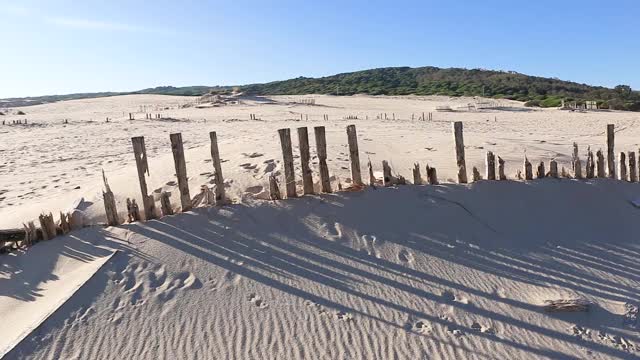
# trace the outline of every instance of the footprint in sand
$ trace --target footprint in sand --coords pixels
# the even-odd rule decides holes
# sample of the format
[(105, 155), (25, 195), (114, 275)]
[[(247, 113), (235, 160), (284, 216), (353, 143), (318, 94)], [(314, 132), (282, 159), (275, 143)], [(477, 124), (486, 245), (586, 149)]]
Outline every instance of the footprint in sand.
[(268, 307), (267, 303), (259, 296), (253, 293), (251, 293), (247, 298), (248, 301), (254, 305), (259, 308), (264, 308)]
[(423, 333), (422, 334), (431, 332), (432, 330), (432, 326), (423, 321), (417, 321), (413, 326), (413, 330), (419, 333)]
[(495, 333), (492, 327), (482, 325), (477, 322), (475, 322), (471, 325), (471, 329), (478, 332), (490, 334), (494, 334)]
[(398, 254), (398, 260), (404, 263), (408, 263), (410, 264), (414, 262), (414, 260), (413, 255), (409, 252), (407, 250), (403, 249)]
[(444, 302), (449, 302), (447, 303), (454, 302), (458, 302), (464, 304), (469, 304), (469, 300), (467, 298), (461, 297), (456, 296), (454, 293), (448, 290), (446, 290), (442, 292), (441, 296)]
[(353, 316), (351, 314), (340, 311), (339, 311), (334, 314), (334, 315), (336, 319), (343, 321), (348, 322), (353, 320)]

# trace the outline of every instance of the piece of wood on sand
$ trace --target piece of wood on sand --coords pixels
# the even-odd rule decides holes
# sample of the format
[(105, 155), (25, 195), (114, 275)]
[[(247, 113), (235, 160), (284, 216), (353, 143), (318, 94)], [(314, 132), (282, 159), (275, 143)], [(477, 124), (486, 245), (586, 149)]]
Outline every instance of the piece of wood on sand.
[(487, 180), (496, 180), (496, 173), (495, 156), (493, 152), (487, 150), (485, 162), (486, 170), (486, 176)]
[(628, 167), (629, 175), (629, 181), (632, 182), (637, 182), (638, 180), (637, 165), (635, 152), (629, 150), (628, 155), (628, 159), (629, 169)]
[(319, 127), (314, 127), (314, 131), (316, 143), (316, 152), (318, 157), (319, 163), (319, 168), (320, 180), (322, 192), (328, 193), (332, 192), (330, 181), (330, 177), (327, 162), (327, 150), (325, 128), (324, 126), (317, 126)]
[(280, 190), (278, 184), (277, 179), (275, 175), (270, 175), (269, 178), (269, 182), (270, 196), (271, 200), (281, 200), (282, 198)]
[(132, 142), (136, 163), (142, 198), (145, 217), (146, 220), (148, 220), (156, 218), (155, 202), (152, 196), (148, 195), (146, 177), (149, 173), (148, 161), (146, 151), (144, 137), (133, 137)]
[(416, 185), (420, 185), (422, 184), (422, 180), (421, 175), (419, 163), (415, 163), (413, 169), (413, 183)]
[(283, 129), (279, 129), (278, 131), (280, 139), (283, 156), (283, 161), (285, 177), (285, 186), (287, 198), (295, 198), (297, 195), (296, 190), (296, 186), (294, 168), (293, 156), (290, 133), (290, 129), (285, 128)]
[(458, 171), (457, 174), (458, 183), (467, 183), (467, 177), (465, 155), (464, 143), (463, 136), (463, 123), (459, 121), (452, 123), (455, 148), (456, 162)]
[(219, 206), (226, 204), (226, 199), (224, 183), (219, 148), (218, 149), (217, 135), (215, 131), (210, 132), (211, 148), (210, 147), (213, 167), (214, 169), (214, 180), (215, 188), (214, 192), (215, 196), (215, 204)]
[(307, 127), (299, 127), (297, 130), (299, 143), (300, 157), (302, 173), (303, 187), (303, 194), (314, 194), (313, 186), (313, 182), (312, 173), (309, 163), (310, 159), (310, 152), (309, 145), (308, 132)]
[(103, 181), (104, 185), (103, 195), (103, 199), (107, 221), (107, 225), (111, 226), (115, 226), (120, 225), (120, 220), (118, 214), (114, 195), (108, 183), (104, 170), (102, 170)]
[(181, 133), (174, 133), (169, 136), (174, 160), (175, 172), (177, 179), (180, 198), (181, 210), (182, 212), (190, 210), (192, 206), (191, 203), (191, 198), (188, 184), (188, 180), (186, 168), (186, 163), (184, 155), (184, 148)]
[(349, 125), (346, 129), (348, 140), (349, 154), (351, 166), (351, 171), (352, 183), (357, 186), (362, 186), (362, 181), (360, 164), (359, 153), (357, 138), (357, 133), (355, 125)]

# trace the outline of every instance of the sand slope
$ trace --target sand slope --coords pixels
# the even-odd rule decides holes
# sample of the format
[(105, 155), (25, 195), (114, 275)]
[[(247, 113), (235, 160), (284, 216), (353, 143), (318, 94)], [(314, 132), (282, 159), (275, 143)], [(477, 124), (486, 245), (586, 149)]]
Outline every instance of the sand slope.
[[(259, 201), (216, 209), (202, 209), (145, 223), (126, 225), (123, 229), (89, 230), (73, 234), (77, 239), (103, 237), (105, 245), (120, 250), (56, 313), (5, 358), (83, 359), (116, 358), (323, 359), (506, 359), (638, 359), (640, 342), (637, 321), (629, 311), (640, 299), (640, 243), (636, 234), (640, 212), (627, 201), (638, 194), (637, 185), (604, 180), (585, 182), (551, 179), (528, 183), (510, 182), (482, 182), (469, 185), (413, 186), (309, 197), (276, 203)], [(545, 314), (539, 307), (545, 299), (581, 296), (597, 303), (589, 314)]]

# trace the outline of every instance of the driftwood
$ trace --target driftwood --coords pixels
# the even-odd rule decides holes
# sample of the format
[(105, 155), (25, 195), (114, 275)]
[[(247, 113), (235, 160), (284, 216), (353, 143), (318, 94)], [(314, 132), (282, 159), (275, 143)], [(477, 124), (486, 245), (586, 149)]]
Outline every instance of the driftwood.
[(453, 122), (453, 134), (454, 138), (456, 159), (456, 163), (458, 170), (457, 179), (458, 177), (458, 183), (467, 183), (467, 179), (466, 166), (464, 145), (463, 136), (463, 126), (462, 122)]
[(413, 183), (416, 185), (421, 185), (422, 183), (421, 173), (420, 170), (419, 163), (415, 163), (414, 165), (413, 172)]
[(616, 177), (615, 165), (614, 132), (614, 124), (608, 124), (606, 134), (607, 132), (607, 163), (608, 171), (607, 176), (610, 178), (615, 179)]
[(496, 180), (496, 171), (495, 160), (495, 156), (492, 151), (487, 151), (486, 156), (486, 176), (487, 180)]
[(301, 127), (297, 129), (298, 135), (300, 155), (301, 167), (302, 171), (303, 187), (303, 194), (313, 194), (313, 183), (312, 172), (309, 165), (310, 157), (309, 143), (308, 136), (308, 132), (307, 127)]
[(349, 152), (351, 166), (352, 182), (353, 184), (361, 186), (362, 185), (362, 181), (360, 165), (358, 145), (357, 138), (357, 133), (355, 125), (349, 125), (346, 130), (347, 132)]
[(559, 299), (555, 300), (545, 300), (543, 307), (546, 312), (588, 312), (590, 307), (590, 302), (584, 299)]
[(270, 195), (271, 200), (280, 200), (282, 199), (281, 194), (276, 177), (274, 175), (270, 175), (269, 177), (269, 181)]
[(215, 199), (216, 206), (223, 205), (226, 201), (224, 183), (222, 172), (221, 164), (220, 155), (217, 142), (217, 136), (216, 132), (210, 132), (211, 148), (211, 153), (212, 161), (214, 169)]
[(188, 183), (183, 143), (181, 133), (170, 134), (170, 139), (174, 162), (180, 197), (181, 209), (182, 212), (187, 211), (191, 209), (191, 198)]
[(319, 162), (319, 166), (320, 180), (322, 192), (328, 193), (332, 192), (330, 181), (330, 177), (327, 162), (327, 151), (325, 129), (324, 125), (318, 127), (314, 127), (314, 131), (316, 143), (316, 150)]
[(285, 176), (285, 186), (286, 190), (287, 198), (295, 198), (297, 195), (296, 190), (296, 186), (294, 168), (292, 148), (290, 134), (290, 129), (286, 128), (278, 130), (279, 135), (280, 139), (283, 156), (283, 161)]

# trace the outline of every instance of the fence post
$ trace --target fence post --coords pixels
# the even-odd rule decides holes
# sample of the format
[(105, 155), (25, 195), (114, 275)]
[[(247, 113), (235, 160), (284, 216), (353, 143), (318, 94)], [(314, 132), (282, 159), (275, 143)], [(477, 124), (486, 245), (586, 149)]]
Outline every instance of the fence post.
[(594, 156), (592, 151), (589, 146), (588, 148), (586, 166), (585, 172), (586, 170), (586, 178), (589, 179), (594, 178), (595, 174), (595, 167)]
[(499, 155), (498, 157), (498, 176), (499, 180), (506, 180), (507, 178), (505, 174), (505, 162)]
[(596, 152), (596, 160), (597, 158), (596, 165), (597, 177), (602, 178), (606, 177), (605, 176), (605, 169), (604, 156), (601, 149)]
[(192, 206), (191, 203), (191, 199), (188, 185), (188, 181), (186, 169), (186, 163), (184, 155), (184, 150), (181, 133), (174, 133), (170, 135), (171, 146), (173, 154), (174, 162), (180, 197), (182, 212), (190, 210)]
[(463, 126), (462, 122), (458, 121), (453, 123), (453, 132), (455, 145), (456, 161), (458, 172), (457, 179), (458, 177), (458, 183), (467, 183), (467, 176), (466, 169), (465, 154), (463, 136)]
[(283, 160), (285, 176), (285, 183), (287, 198), (293, 198), (297, 196), (296, 192), (296, 188), (294, 168), (292, 148), (290, 134), (290, 129), (286, 128), (284, 129), (279, 129), (278, 131), (280, 139), (283, 156)]
[(540, 179), (545, 177), (545, 168), (544, 163), (542, 160), (537, 167), (536, 176), (539, 180)]
[(495, 156), (492, 151), (487, 151), (486, 156), (486, 176), (487, 180), (496, 180)]
[(430, 167), (427, 163), (426, 167), (427, 179), (428, 184), (433, 185), (438, 185), (437, 173), (436, 168)]
[(301, 166), (302, 170), (303, 188), (303, 194), (313, 194), (313, 183), (312, 172), (309, 165), (310, 157), (309, 143), (308, 136), (308, 132), (307, 127), (299, 127), (297, 130), (299, 143)]
[(114, 194), (111, 190), (105, 175), (104, 170), (102, 170), (103, 179), (105, 190), (102, 192), (105, 209), (106, 216), (107, 220), (107, 224), (110, 226), (116, 226), (120, 224), (119, 218), (117, 212)]
[(369, 177), (369, 185), (373, 187), (376, 185), (376, 180), (374, 176), (373, 171), (372, 165), (370, 159), (367, 164), (368, 171)]
[(269, 177), (270, 195), (271, 200), (282, 200), (281, 195), (279, 187), (277, 181), (276, 177), (274, 175), (270, 175)]
[(614, 138), (614, 124), (607, 124), (607, 156), (608, 174), (607, 172), (608, 177), (614, 179), (616, 178), (615, 165)]
[(557, 178), (558, 178), (558, 166), (556, 161), (555, 160), (551, 160), (549, 166), (549, 173), (550, 177)]
[(421, 171), (420, 173), (419, 163), (415, 163), (414, 165), (413, 172), (413, 183), (416, 185), (420, 185), (422, 184)]
[(626, 155), (624, 152), (620, 152), (619, 157), (619, 179), (623, 181), (627, 181), (627, 168)]
[(322, 192), (328, 193), (332, 192), (327, 162), (327, 152), (326, 143), (325, 126), (317, 126), (319, 127), (314, 127), (314, 131), (316, 143), (316, 150), (319, 162), (319, 171), (320, 175)]
[(162, 191), (160, 198), (161, 208), (163, 216), (172, 215), (173, 213), (172, 207), (170, 201), (170, 193), (165, 191), (163, 193)]
[(533, 178), (532, 165), (528, 160), (526, 156), (525, 155), (524, 162), (524, 166), (525, 180), (532, 180)]
[(383, 173), (383, 184), (384, 186), (388, 186), (392, 185), (393, 181), (392, 176), (391, 169), (387, 161), (383, 159), (382, 163)]
[(215, 191), (215, 199), (216, 205), (222, 205), (226, 201), (225, 196), (224, 180), (221, 167), (221, 163), (217, 140), (217, 135), (215, 131), (210, 132), (211, 148), (211, 153), (212, 161), (215, 173), (214, 175)]
[(348, 125), (347, 130), (348, 142), (351, 165), (352, 181), (354, 185), (361, 186), (362, 184), (361, 172), (360, 165), (359, 154), (357, 138), (357, 134), (355, 125)]
[(629, 181), (632, 182), (637, 182), (637, 168), (635, 152), (631, 151), (629, 153), (628, 151), (629, 172)]
[(132, 140), (133, 148), (135, 157), (142, 197), (145, 216), (145, 219), (148, 220), (156, 218), (155, 211), (155, 202), (152, 196), (149, 196), (148, 193), (145, 174), (149, 176), (149, 171), (145, 145), (144, 137), (140, 136), (141, 137), (133, 137)]

